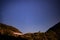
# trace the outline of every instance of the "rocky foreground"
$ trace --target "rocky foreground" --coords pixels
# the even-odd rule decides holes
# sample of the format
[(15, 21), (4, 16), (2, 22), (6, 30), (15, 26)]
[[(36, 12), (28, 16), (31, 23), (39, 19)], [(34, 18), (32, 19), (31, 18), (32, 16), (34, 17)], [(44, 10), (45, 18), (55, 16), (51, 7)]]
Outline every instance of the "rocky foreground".
[(4, 24), (0, 23), (0, 40), (60, 40), (60, 36), (59, 38), (60, 34), (60, 22), (50, 28), (45, 32), (44, 33), (40, 32), (30, 33), (23, 34), (22, 32), (15, 28), (11, 26)]

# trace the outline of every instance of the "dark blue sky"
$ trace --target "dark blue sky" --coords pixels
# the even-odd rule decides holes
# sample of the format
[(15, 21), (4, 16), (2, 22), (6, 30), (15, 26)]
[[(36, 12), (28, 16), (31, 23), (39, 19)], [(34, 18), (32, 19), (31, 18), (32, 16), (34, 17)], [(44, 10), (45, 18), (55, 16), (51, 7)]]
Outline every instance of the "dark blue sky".
[(3, 23), (14, 26), (24, 33), (29, 32), (38, 32), (39, 31), (44, 32), (49, 29), (49, 28), (55, 24), (60, 21), (60, 4), (58, 0), (14, 0), (16, 1), (8, 0), (10, 1), (6, 0), (2, 0), (4, 1), (1, 1), (1, 12), (0, 10), (1, 14), (0, 17), (1, 15), (1, 19), (2, 23)]

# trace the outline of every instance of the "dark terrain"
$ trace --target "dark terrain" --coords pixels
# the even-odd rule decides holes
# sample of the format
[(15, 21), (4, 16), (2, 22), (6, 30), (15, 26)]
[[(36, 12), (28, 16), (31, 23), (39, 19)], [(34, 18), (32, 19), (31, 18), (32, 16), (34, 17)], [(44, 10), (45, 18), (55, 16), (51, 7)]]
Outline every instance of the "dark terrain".
[[(0, 23), (0, 40), (60, 40), (60, 36), (59, 38), (60, 34), (60, 22), (56, 24), (50, 28), (45, 32), (43, 33), (39, 31), (39, 32), (32, 33), (28, 33), (21, 35), (16, 35), (12, 33), (14, 32), (23, 33), (22, 32), (15, 28), (11, 26), (4, 24)], [(12, 31), (13, 31), (13, 32), (12, 32)]]

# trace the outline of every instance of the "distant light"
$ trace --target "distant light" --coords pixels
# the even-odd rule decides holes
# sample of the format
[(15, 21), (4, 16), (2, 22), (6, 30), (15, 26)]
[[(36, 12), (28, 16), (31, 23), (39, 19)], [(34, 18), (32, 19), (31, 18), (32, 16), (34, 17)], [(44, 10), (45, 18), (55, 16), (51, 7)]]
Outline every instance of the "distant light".
[(24, 35), (22, 33), (12, 32), (16, 35)]

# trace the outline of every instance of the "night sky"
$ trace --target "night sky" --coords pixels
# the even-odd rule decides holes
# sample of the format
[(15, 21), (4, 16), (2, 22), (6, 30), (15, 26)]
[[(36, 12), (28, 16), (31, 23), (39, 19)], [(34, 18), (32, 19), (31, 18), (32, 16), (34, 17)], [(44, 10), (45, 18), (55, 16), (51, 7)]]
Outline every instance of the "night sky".
[(38, 32), (39, 31), (44, 32), (54, 25), (60, 21), (60, 4), (59, 0), (4, 0), (0, 1), (1, 2), (0, 5), (0, 22), (4, 23), (5, 24), (10, 25), (15, 27), (24, 33), (31, 32)]

